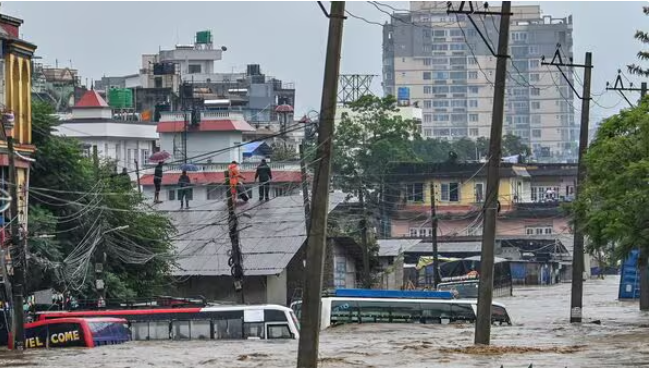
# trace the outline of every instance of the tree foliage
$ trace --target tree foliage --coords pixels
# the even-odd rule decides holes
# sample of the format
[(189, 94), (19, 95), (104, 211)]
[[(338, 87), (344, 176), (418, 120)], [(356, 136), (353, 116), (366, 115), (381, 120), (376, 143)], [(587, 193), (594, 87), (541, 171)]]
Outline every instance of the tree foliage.
[[(586, 183), (580, 190), (579, 199), (575, 204), (577, 223), (589, 237), (588, 249), (593, 253), (609, 248), (611, 244), (615, 244), (615, 252), (618, 259), (625, 258), (632, 249), (640, 249), (646, 267), (646, 256), (649, 252), (649, 100), (644, 100), (639, 107), (623, 111), (605, 120), (601, 126), (585, 157), (588, 175)], [(644, 277), (641, 282), (641, 287), (646, 289), (649, 285)]]
[[(147, 209), (144, 204), (144, 198), (129, 184), (125, 185), (123, 177), (112, 172), (114, 165), (109, 162), (101, 163), (98, 173), (95, 169), (92, 160), (85, 154), (82, 145), (77, 140), (53, 135), (52, 131), (58, 124), (51, 107), (44, 103), (35, 102), (32, 107), (33, 140), (37, 150), (30, 177), (29, 228), (28, 246), (33, 256), (29, 268), (30, 290), (49, 286), (69, 290), (81, 297), (95, 298), (92, 254), (96, 256), (98, 247), (105, 247), (107, 255), (106, 272), (106, 288), (108, 297), (146, 296), (159, 292), (167, 281), (169, 266), (170, 237), (175, 230), (167, 218)], [(70, 260), (80, 249), (88, 253), (78, 265)], [(70, 269), (79, 267), (83, 271), (72, 278)], [(94, 243), (86, 240), (98, 240)]]
[[(632, 64), (627, 66), (628, 71), (632, 74), (639, 75), (646, 77), (649, 76), (649, 69), (648, 69), (636, 64)], [(634, 38), (639, 41), (644, 45), (649, 45), (649, 33), (641, 30), (636, 30)], [(637, 53), (637, 58), (641, 61), (645, 61), (649, 60), (649, 51), (642, 50)], [(644, 15), (649, 15), (649, 7), (643, 5), (643, 11)]]

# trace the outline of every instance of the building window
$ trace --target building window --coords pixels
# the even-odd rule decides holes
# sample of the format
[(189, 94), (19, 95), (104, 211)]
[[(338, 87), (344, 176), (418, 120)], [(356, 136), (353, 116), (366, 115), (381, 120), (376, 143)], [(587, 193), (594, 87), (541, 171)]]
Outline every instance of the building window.
[(201, 73), (201, 65), (191, 64), (188, 67), (188, 73), (191, 74), (197, 74)]
[(548, 225), (549, 226), (529, 226), (525, 227), (526, 233), (526, 235), (549, 235), (553, 234), (553, 227)]
[(475, 57), (471, 56), (469, 56), (468, 59), (468, 64), (471, 65), (476, 65), (477, 63), (477, 59)]
[(528, 51), (529, 55), (538, 55), (539, 53), (539, 47), (536, 45), (531, 45), (528, 47)]
[(157, 88), (163, 88), (162, 77), (155, 77), (154, 80), (154, 87)]
[(475, 199), (476, 203), (481, 203), (484, 199), (484, 184), (482, 183), (476, 183), (475, 186)]
[(451, 107), (456, 108), (465, 108), (467, 105), (467, 101), (465, 100), (452, 100), (451, 103)]
[(433, 58), (432, 60), (432, 64), (435, 65), (443, 65), (448, 64), (449, 61), (448, 58)]
[(346, 272), (347, 274), (346, 266), (346, 262), (345, 258), (341, 257), (336, 257), (335, 262), (335, 267), (334, 286), (337, 288), (347, 288), (346, 281)]
[(532, 124), (537, 124), (537, 125), (541, 123), (541, 116), (539, 115), (532, 115), (530, 118), (531, 125)]
[(458, 43), (456, 44), (451, 44), (450, 46), (450, 50), (457, 51), (465, 50), (466, 48), (466, 44), (462, 43)]
[(425, 66), (429, 66), (433, 63), (432, 62), (431, 58), (424, 58), (423, 61), (423, 65)]
[(540, 89), (538, 88), (534, 88), (534, 87), (530, 89), (530, 95), (533, 96), (539, 96), (540, 94)]
[(513, 32), (512, 35), (512, 41), (526, 41), (527, 39), (528, 34), (525, 32)]
[(432, 50), (435, 51), (447, 51), (448, 49), (448, 44), (435, 44), (433, 45), (432, 46)]
[(433, 100), (432, 102), (432, 106), (435, 108), (447, 108), (449, 105), (449, 100)]
[(417, 237), (418, 231), (418, 229), (416, 228), (411, 228), (410, 227), (409, 232), (410, 237)]
[(463, 34), (461, 30), (459, 29), (452, 29), (448, 32), (450, 32), (450, 37), (463, 37)]
[(469, 71), (468, 74), (468, 79), (477, 79), (478, 77), (478, 72), (476, 71)]
[(478, 136), (479, 132), (478, 128), (470, 128), (469, 131), (470, 136)]
[(432, 93), (435, 94), (445, 94), (449, 92), (449, 87), (447, 86), (436, 86), (432, 88)]
[(448, 122), (450, 118), (448, 114), (434, 114), (433, 117), (433, 121), (436, 122)]
[(432, 135), (432, 129), (424, 129), (424, 136), (427, 137), (431, 137)]
[(430, 100), (424, 100), (424, 108), (432, 108), (432, 101)]
[(560, 187), (555, 187), (531, 186), (531, 200), (535, 202), (539, 201), (552, 200), (556, 200), (560, 192)]
[(431, 72), (423, 72), (423, 80), (431, 80)]
[(540, 61), (538, 60), (529, 60), (529, 68), (532, 69), (538, 69), (540, 66)]
[(141, 161), (139, 162), (140, 168), (141, 169), (142, 169), (142, 165), (147, 162), (150, 155), (149, 154), (149, 150), (147, 149), (143, 149), (141, 152)]
[(424, 86), (423, 89), (423, 93), (426, 94), (431, 94), (432, 91), (432, 87), (430, 86)]
[(533, 82), (538, 82), (540, 79), (540, 75), (538, 74), (530, 74), (530, 81)]
[(436, 37), (446, 37), (446, 31), (444, 30), (434, 30), (433, 36)]
[(423, 202), (423, 183), (415, 183), (413, 184), (407, 184), (406, 187), (406, 198), (408, 202)]
[(135, 149), (127, 149), (127, 161), (124, 166), (126, 167), (130, 167), (134, 162), (135, 156)]
[(469, 86), (468, 88), (468, 92), (472, 94), (478, 94), (479, 92), (479, 88), (476, 86)]
[(479, 115), (477, 114), (469, 114), (469, 122), (478, 122), (479, 120)]
[(535, 138), (541, 138), (541, 130), (537, 129), (533, 129), (535, 130), (532, 130), (532, 137)]
[(445, 183), (441, 185), (441, 201), (456, 202), (460, 201), (459, 190), (460, 186), (459, 183)]
[(424, 121), (425, 123), (429, 123), (432, 122), (432, 115), (430, 114), (425, 114), (423, 115)]
[(532, 101), (531, 104), (531, 109), (534, 110), (539, 110), (540, 108), (540, 101)]
[(469, 107), (472, 108), (477, 108), (478, 106), (478, 100), (469, 100)]

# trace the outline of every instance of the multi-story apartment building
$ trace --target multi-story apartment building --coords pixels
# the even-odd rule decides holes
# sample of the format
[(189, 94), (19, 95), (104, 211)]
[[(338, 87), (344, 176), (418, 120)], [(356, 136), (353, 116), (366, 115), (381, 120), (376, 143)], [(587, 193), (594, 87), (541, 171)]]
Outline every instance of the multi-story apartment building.
[[(404, 95), (423, 108), (422, 136), (430, 138), (488, 137), (490, 133), (496, 60), (480, 35), (480, 31), (493, 50), (497, 50), (499, 20), (489, 16), (472, 15), (478, 29), (463, 15), (447, 14), (446, 2), (412, 1), (409, 12), (394, 13), (391, 23), (385, 25), (383, 31), (383, 84), (385, 94)], [(572, 16), (558, 19), (542, 14), (539, 5), (527, 6), (514, 6), (511, 19), (509, 54), (511, 58), (507, 65), (506, 98), (504, 132), (517, 135), (530, 145), (536, 159), (543, 161), (575, 160), (577, 154), (578, 127), (575, 122), (572, 91), (558, 70), (542, 65), (542, 58), (552, 59), (558, 44), (564, 61), (572, 56)], [(566, 73), (571, 83), (575, 83), (572, 73)], [(460, 4), (454, 1), (453, 5), (457, 10)]]

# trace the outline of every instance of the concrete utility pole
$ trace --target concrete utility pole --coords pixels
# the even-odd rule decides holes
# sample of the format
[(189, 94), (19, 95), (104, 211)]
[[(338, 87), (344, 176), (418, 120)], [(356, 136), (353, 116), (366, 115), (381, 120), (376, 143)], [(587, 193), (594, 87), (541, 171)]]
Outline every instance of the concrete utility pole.
[(140, 174), (139, 163), (137, 159), (134, 160), (136, 171), (136, 181), (138, 193), (141, 194), (141, 189)]
[(438, 227), (438, 220), (436, 214), (436, 199), (434, 183), (430, 183), (431, 212), (432, 237), (433, 257), (434, 283), (435, 289), (441, 281), (440, 276), (440, 269), (438, 249), (438, 241), (437, 237)]
[[(487, 185), (487, 193), (484, 208), (483, 232), (481, 252), (477, 313), (477, 318), (475, 330), (475, 344), (490, 345), (491, 311), (493, 295), (493, 281), (496, 228), (496, 222), (498, 211), (498, 194), (500, 175), (499, 171), (502, 152), (502, 132), (504, 116), (504, 104), (507, 62), (509, 57), (507, 54), (508, 46), (511, 10), (511, 1), (503, 1), (501, 12), (475, 11), (471, 2), (462, 2), (458, 11), (449, 11), (449, 13), (464, 13), (473, 24), (480, 35), (484, 38), (472, 18), (470, 14), (482, 14), (492, 16), (500, 15), (499, 39), (497, 53), (492, 52), (490, 44), (485, 40), (493, 54), (497, 59), (491, 129), (490, 134), (489, 155)], [(464, 10), (464, 5), (468, 5), (469, 10)]]
[[(569, 85), (577, 97), (582, 100), (580, 134), (578, 160), (578, 174), (575, 191), (575, 198), (578, 200), (582, 188), (586, 180), (586, 169), (584, 158), (588, 144), (589, 116), (591, 84), (592, 58), (592, 54), (588, 51), (585, 56), (585, 64), (572, 64), (572, 58), (568, 64), (563, 62), (558, 44), (558, 47), (553, 57), (552, 61), (548, 63), (544, 61), (540, 64), (555, 66), (561, 73), (564, 79)], [(574, 245), (572, 267), (572, 281), (571, 300), (570, 323), (580, 323), (582, 319), (583, 296), (584, 258), (584, 235), (582, 227), (583, 225), (579, 216), (575, 216), (574, 223)], [(584, 69), (584, 79), (582, 95), (580, 96), (571, 82), (560, 67), (575, 67)]]
[(484, 210), (483, 236), (482, 241), (476, 328), (474, 344), (490, 345), (491, 313), (493, 294), (494, 253), (496, 233), (496, 223), (498, 211), (498, 202), (500, 174), (499, 170), (502, 153), (502, 134), (504, 115), (504, 105), (509, 34), (511, 2), (505, 0), (502, 4), (502, 12), (500, 22), (499, 37), (492, 116), (492, 123), (490, 137), (487, 190), (487, 195)]
[(643, 100), (647, 92), (647, 82), (641, 82), (641, 88), (634, 88), (632, 83), (630, 83), (630, 87), (628, 88), (624, 86), (624, 83), (621, 77), (622, 75), (622, 71), (618, 69), (618, 74), (614, 83), (614, 87), (609, 87), (611, 83), (607, 82), (606, 85), (606, 90), (617, 91), (627, 102), (631, 108), (635, 107), (627, 97), (624, 93), (624, 91), (640, 91), (641, 97), (639, 103)]
[(245, 300), (243, 286), (243, 280), (244, 276), (240, 244), (238, 224), (238, 219), (235, 210), (236, 189), (231, 186), (230, 182), (229, 171), (227, 170), (224, 172), (226, 180), (227, 199), (229, 219), (228, 221), (229, 227), (229, 233), (232, 245), (231, 256), (229, 260), (229, 264), (231, 267), (231, 272), (233, 279), (234, 290), (239, 294), (239, 301), (241, 304), (245, 304)]
[(8, 152), (8, 174), (9, 190), (11, 198), (10, 205), (10, 218), (11, 246), (10, 251), (13, 270), (12, 288), (13, 296), (12, 300), (13, 316), (13, 321), (12, 325), (14, 349), (22, 352), (24, 348), (25, 335), (24, 326), (23, 294), (24, 284), (25, 251), (20, 240), (19, 220), (18, 189), (18, 178), (15, 163), (14, 137), (6, 132), (14, 128), (14, 118), (13, 113), (9, 114), (3, 114), (2, 119), (3, 130), (6, 139)]
[(310, 204), (308, 186), (307, 175), (306, 152), (305, 154), (306, 146), (306, 137), (299, 146), (300, 162), (301, 176), (303, 197), (305, 217), (305, 221), (307, 232), (307, 234), (310, 226)]
[(319, 162), (314, 177), (312, 195), (313, 200), (307, 242), (306, 272), (303, 303), (302, 302), (301, 335), (299, 340), (297, 368), (318, 368), (318, 353), (320, 321), (322, 284), (326, 244), (332, 147), (333, 149), (334, 123), (339, 75), (345, 5), (345, 1), (332, 1), (330, 14), (326, 14), (323, 5), (319, 3), (322, 9), (329, 18), (329, 30), (320, 114), (320, 122), (318, 132), (317, 158)]

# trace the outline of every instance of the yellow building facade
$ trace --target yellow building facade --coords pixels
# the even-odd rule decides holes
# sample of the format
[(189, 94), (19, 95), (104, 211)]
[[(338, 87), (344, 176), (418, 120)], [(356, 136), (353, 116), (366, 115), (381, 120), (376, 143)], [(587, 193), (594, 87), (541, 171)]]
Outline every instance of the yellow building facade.
[[(2, 56), (0, 63), (0, 81), (2, 85), (0, 92), (0, 108), (5, 112), (11, 111), (14, 115), (14, 128), (10, 131), (6, 132), (14, 138), (14, 146), (17, 154), (15, 164), (17, 171), (17, 179), (19, 187), (19, 221), (26, 226), (27, 220), (27, 208), (29, 175), (31, 164), (30, 159), (36, 150), (32, 143), (32, 119), (31, 96), (32, 60), (36, 46), (19, 38), (19, 30), (22, 20), (5, 15), (0, 14), (0, 37)], [(0, 177), (4, 188), (8, 178), (8, 165), (9, 161), (7, 145), (5, 139), (0, 139)], [(9, 213), (5, 213), (6, 218)]]

